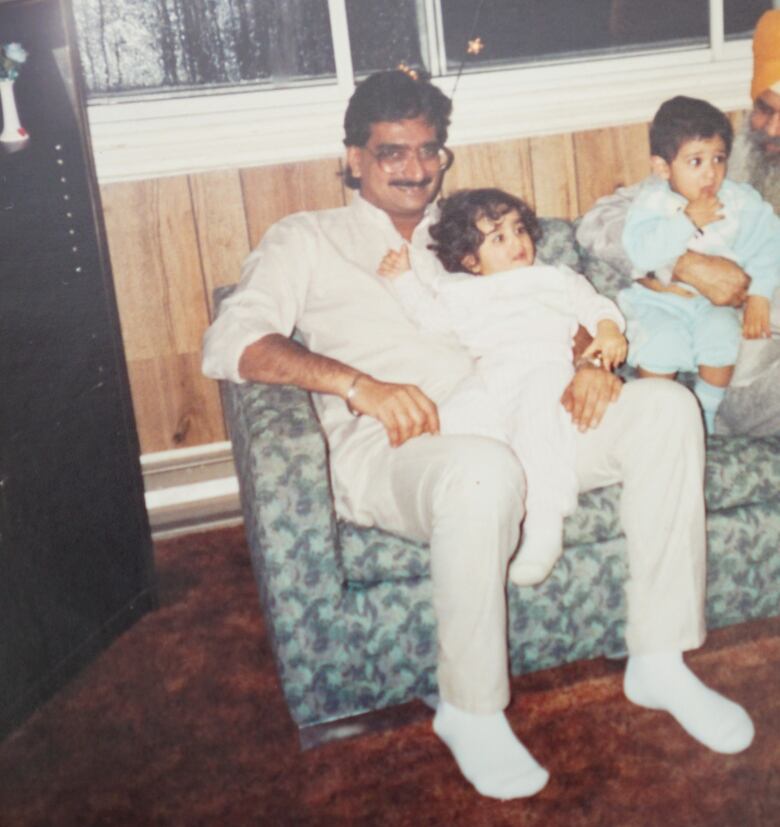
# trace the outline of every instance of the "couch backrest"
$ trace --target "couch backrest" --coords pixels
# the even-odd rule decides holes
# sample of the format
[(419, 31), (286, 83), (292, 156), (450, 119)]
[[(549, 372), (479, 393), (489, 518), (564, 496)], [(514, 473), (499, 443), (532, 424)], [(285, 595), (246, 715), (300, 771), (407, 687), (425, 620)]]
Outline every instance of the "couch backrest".
[(541, 259), (545, 263), (553, 265), (566, 265), (578, 272), (582, 272), (581, 252), (575, 238), (574, 224), (567, 220), (556, 218), (540, 218), (539, 222), (542, 230), (542, 236), (536, 248), (537, 259)]

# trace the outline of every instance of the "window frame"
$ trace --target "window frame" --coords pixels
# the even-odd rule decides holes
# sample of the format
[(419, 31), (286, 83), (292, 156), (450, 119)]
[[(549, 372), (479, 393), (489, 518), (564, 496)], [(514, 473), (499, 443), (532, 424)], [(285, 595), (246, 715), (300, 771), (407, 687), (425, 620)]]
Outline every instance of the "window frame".
[[(282, 89), (250, 87), (208, 89), (195, 92), (91, 98), (87, 106), (99, 181), (103, 183), (342, 156), (343, 112), (354, 87), (344, 0), (329, 0), (337, 79), (311, 82)], [(726, 42), (723, 31), (723, 0), (710, 0), (710, 44), (694, 48), (672, 48), (581, 59), (553, 60), (508, 68), (465, 71), (458, 83), (449, 144), (454, 146), (606, 127), (649, 120), (662, 101), (678, 93), (705, 98), (726, 111), (748, 108), (752, 57), (750, 38)], [(433, 73), (440, 71), (442, 56), (436, 47), (441, 23), (439, 0), (424, 0)], [(447, 94), (453, 93), (454, 75), (434, 77), (434, 82)]]

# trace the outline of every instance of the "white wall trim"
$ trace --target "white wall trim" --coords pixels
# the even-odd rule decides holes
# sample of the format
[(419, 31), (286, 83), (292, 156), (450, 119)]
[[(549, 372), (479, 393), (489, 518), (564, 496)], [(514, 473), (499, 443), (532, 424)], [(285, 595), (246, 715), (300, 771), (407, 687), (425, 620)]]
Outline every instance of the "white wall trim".
[(220, 441), (191, 447), (146, 453), (141, 456), (141, 463), (144, 475), (151, 475), (169, 472), (174, 469), (180, 469), (194, 467), (217, 463), (232, 462), (232, 446), (230, 441)]
[[(324, 83), (282, 90), (235, 89), (184, 96), (97, 99), (89, 102), (89, 118), (99, 181), (103, 183), (341, 156), (343, 112), (351, 89), (335, 83)], [(717, 60), (710, 48), (674, 50), (643, 55), (612, 56), (590, 61), (575, 60), (511, 69), (464, 74), (458, 87), (450, 142), (453, 146), (619, 125), (649, 120), (662, 100), (680, 93), (706, 98), (726, 111), (748, 107), (751, 66), (750, 40), (719, 44)], [(453, 77), (436, 80), (446, 93), (452, 92)]]
[(238, 483), (233, 462), (231, 442), (226, 441), (195, 447), (145, 454), (140, 457), (145, 489), (145, 501), (153, 536), (157, 539), (172, 535), (242, 522)]

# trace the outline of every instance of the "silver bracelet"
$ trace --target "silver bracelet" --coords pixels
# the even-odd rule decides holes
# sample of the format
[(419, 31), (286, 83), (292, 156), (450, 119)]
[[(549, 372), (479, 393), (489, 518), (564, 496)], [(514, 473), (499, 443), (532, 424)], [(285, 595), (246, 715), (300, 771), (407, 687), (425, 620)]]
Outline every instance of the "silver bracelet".
[(364, 376), (359, 372), (354, 378), (345, 396), (346, 407), (351, 415), (356, 418), (362, 416), (361, 412), (354, 409), (352, 405), (352, 401), (358, 394), (357, 385), (358, 380)]
[(591, 356), (580, 356), (574, 363), (574, 368), (576, 372), (583, 367), (587, 366), (599, 369), (603, 369), (603, 364), (602, 359), (598, 356), (593, 357)]

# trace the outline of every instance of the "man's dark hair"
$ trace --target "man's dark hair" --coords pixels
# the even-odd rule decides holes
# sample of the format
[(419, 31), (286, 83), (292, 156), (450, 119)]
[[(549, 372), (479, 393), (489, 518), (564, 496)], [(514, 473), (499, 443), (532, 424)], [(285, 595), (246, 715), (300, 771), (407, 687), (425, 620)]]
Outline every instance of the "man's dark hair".
[[(391, 122), (422, 117), (435, 128), (437, 140), (442, 146), (446, 143), (452, 107), (452, 101), (426, 78), (415, 79), (402, 70), (390, 70), (372, 74), (358, 85), (349, 101), (344, 120), (344, 145), (364, 147), (370, 138), (372, 124), (384, 121)], [(355, 179), (347, 168), (345, 183), (353, 189), (359, 188), (359, 179)]]
[(492, 221), (498, 221), (508, 213), (516, 211), (535, 245), (542, 236), (541, 227), (535, 213), (523, 200), (496, 188), (477, 189), (461, 190), (439, 201), (440, 215), (439, 221), (430, 227), (429, 232), (435, 243), (429, 245), (429, 249), (433, 250), (447, 271), (458, 272), (464, 269), (463, 259), (469, 255), (478, 256), (478, 251), (486, 236), (475, 226), (482, 217)]
[(728, 118), (723, 112), (704, 100), (682, 96), (676, 96), (662, 104), (656, 113), (650, 127), (650, 144), (651, 154), (662, 158), (668, 163), (672, 162), (684, 143), (691, 140), (721, 137), (725, 146), (726, 155), (730, 155), (733, 138), (733, 128)]

